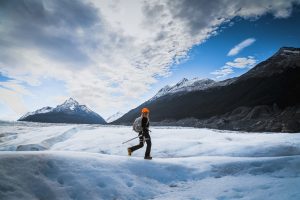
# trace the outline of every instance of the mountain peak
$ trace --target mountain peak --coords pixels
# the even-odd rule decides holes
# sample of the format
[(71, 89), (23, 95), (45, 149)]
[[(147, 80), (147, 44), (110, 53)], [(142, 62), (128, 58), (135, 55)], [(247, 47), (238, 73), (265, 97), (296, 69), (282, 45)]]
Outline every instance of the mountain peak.
[(279, 56), (279, 55), (283, 56), (294, 55), (300, 54), (300, 48), (290, 47), (282, 47), (277, 51), (278, 52), (273, 55), (275, 56)]
[(70, 97), (70, 98), (66, 100), (63, 104), (72, 104), (79, 105), (79, 103), (74, 99)]
[(180, 92), (186, 92), (198, 90), (202, 90), (212, 86), (216, 82), (212, 80), (207, 78), (205, 79), (197, 78), (198, 77), (189, 80), (186, 78), (184, 78), (176, 84), (172, 86), (168, 85), (167, 85), (158, 91), (156, 95), (149, 100), (151, 101), (160, 97), (168, 94), (172, 94)]
[(282, 47), (278, 50), (281, 51), (288, 50), (295, 51), (299, 51), (300, 49), (300, 48), (292, 47)]
[(71, 98), (68, 99), (62, 104), (56, 107), (58, 108), (55, 109), (65, 109), (74, 110), (77, 106), (78, 108), (79, 104), (75, 99)]
[(175, 85), (179, 86), (182, 85), (187, 82), (188, 82), (188, 79), (186, 78), (184, 78)]
[(249, 78), (258, 77), (269, 77), (275, 74), (283, 73), (289, 69), (300, 67), (299, 65), (300, 59), (300, 48), (288, 47), (282, 47), (271, 57), (264, 61), (258, 64), (246, 73), (241, 76), (237, 79), (242, 80)]

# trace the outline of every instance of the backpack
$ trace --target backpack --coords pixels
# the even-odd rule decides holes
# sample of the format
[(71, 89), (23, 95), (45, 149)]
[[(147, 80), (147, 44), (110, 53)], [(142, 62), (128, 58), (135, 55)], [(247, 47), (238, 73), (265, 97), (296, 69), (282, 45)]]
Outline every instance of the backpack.
[(137, 118), (136, 118), (133, 124), (133, 130), (138, 133), (142, 131), (142, 117), (141, 116)]

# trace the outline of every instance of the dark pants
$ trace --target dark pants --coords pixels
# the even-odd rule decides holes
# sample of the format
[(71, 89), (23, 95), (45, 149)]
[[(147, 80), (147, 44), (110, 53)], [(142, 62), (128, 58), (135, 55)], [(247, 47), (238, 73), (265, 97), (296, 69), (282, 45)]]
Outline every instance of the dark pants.
[[(151, 156), (150, 155), (152, 142), (151, 144), (151, 138), (149, 134), (149, 132), (146, 132), (144, 135), (146, 144), (147, 144), (146, 152), (145, 153), (145, 157)], [(139, 136), (139, 144), (135, 146), (130, 147), (130, 148), (132, 152), (143, 147), (144, 145), (144, 139), (142, 134), (140, 131)]]

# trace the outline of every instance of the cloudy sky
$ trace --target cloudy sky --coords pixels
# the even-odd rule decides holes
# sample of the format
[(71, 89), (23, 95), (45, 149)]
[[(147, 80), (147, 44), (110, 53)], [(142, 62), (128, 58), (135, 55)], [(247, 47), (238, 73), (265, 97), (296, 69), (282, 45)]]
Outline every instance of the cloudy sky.
[(153, 96), (163, 86), (176, 83), (185, 77), (189, 79), (195, 77), (222, 80), (243, 74), (256, 64), (271, 56), (282, 46), (300, 47), (300, 0), (215, 0), (211, 1), (201, 0), (167, 0), (163, 1), (111, 0), (0, 0), (0, 120), (15, 120), (27, 112), (46, 106), (56, 106), (72, 96), (81, 104), (85, 104), (105, 118), (119, 111), (126, 112)]

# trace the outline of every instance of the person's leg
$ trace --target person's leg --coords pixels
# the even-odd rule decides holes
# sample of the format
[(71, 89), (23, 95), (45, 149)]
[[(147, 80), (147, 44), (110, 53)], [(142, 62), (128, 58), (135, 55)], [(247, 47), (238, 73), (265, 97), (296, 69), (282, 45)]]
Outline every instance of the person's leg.
[(145, 154), (145, 157), (150, 157), (151, 148), (152, 142), (151, 144), (151, 139), (147, 140), (146, 139), (147, 146)]
[(152, 144), (151, 142), (151, 138), (149, 134), (146, 134), (145, 139), (145, 143), (146, 141), (147, 146), (145, 154), (145, 157), (150, 157), (151, 148)]
[(129, 148), (131, 151), (132, 152), (143, 147), (144, 145), (144, 141), (142, 140), (144, 140), (142, 135), (139, 135), (139, 144), (131, 147)]

